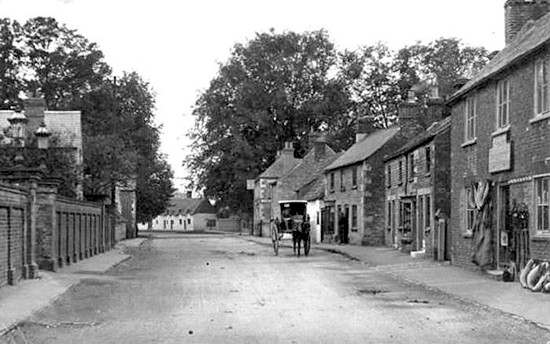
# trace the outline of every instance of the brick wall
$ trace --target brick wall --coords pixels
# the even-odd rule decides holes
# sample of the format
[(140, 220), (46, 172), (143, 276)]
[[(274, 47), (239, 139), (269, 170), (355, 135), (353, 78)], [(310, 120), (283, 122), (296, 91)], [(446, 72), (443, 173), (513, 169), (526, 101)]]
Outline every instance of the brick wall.
[(0, 286), (9, 283), (14, 283), (24, 276), (25, 266), (26, 262), (24, 240), (26, 237), (26, 228), (25, 215), (27, 211), (27, 195), (19, 189), (12, 188), (5, 186), (0, 186)]
[(38, 213), (39, 219), (37, 229), (37, 260), (40, 267), (47, 269), (54, 270), (59, 267), (87, 258), (104, 251), (108, 238), (104, 218), (104, 212), (101, 205), (69, 199), (57, 196), (51, 190), (39, 189), (38, 196), (39, 209)]
[[(465, 97), (452, 106), (453, 125), (451, 137), (452, 149), (451, 185), (452, 189), (451, 200), (452, 209), (451, 222), (452, 242), (452, 260), (460, 265), (471, 266), (472, 238), (464, 233), (463, 223), (464, 203), (460, 196), (468, 182), (490, 180), (493, 185), (493, 203), (494, 215), (498, 206), (496, 199), (496, 190), (503, 185), (520, 182), (530, 184), (530, 187), (525, 189), (525, 200), (533, 200), (533, 176), (550, 173), (550, 164), (546, 163), (550, 157), (550, 145), (549, 118), (533, 121), (534, 83), (534, 58), (546, 54), (548, 50), (540, 52), (532, 58), (523, 61), (521, 66), (517, 66), (498, 77), (508, 79), (510, 87), (510, 126), (507, 132), (512, 148), (512, 165), (510, 170), (489, 174), (489, 152), (496, 129), (495, 119), (496, 99), (496, 80), (487, 83), (481, 88), (472, 92), (477, 98), (477, 139), (466, 146), (464, 138), (464, 117)], [(534, 230), (535, 220), (533, 203), (528, 201), (530, 215), (531, 251), (539, 257), (550, 258), (550, 251), (548, 251), (548, 236), (538, 236)], [(494, 231), (493, 248), (497, 248), (497, 216), (493, 216), (493, 227)], [(512, 193), (510, 199), (511, 203), (516, 196)]]

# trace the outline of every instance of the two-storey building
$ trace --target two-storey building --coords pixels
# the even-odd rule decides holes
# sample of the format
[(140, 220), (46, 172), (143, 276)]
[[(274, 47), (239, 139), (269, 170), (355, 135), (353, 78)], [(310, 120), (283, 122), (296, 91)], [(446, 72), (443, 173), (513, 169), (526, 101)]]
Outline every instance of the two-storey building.
[(508, 0), (505, 5), (506, 45), (477, 76), (464, 85), (449, 101), (452, 111), (453, 124), (451, 136), (452, 150), (452, 167), (451, 227), (453, 234), (453, 261), (462, 265), (475, 264), (487, 269), (502, 268), (514, 262), (521, 267), (528, 258), (550, 258), (550, 44), (550, 5), (549, 1)]
[(386, 129), (376, 129), (373, 125), (373, 119), (369, 117), (364, 117), (359, 121), (355, 144), (325, 169), (325, 206), (326, 222), (334, 225), (326, 228), (327, 232), (322, 235), (327, 241), (334, 240), (341, 243), (350, 243), (368, 245), (383, 245), (385, 238), (385, 223), (384, 212), (385, 208), (384, 157), (401, 146), (411, 138), (422, 130), (416, 118), (416, 114), (408, 113), (400, 114), (399, 119), (400, 124)]
[(276, 196), (274, 187), (279, 178), (289, 172), (292, 168), (298, 164), (301, 160), (294, 157), (294, 149), (291, 142), (285, 142), (284, 147), (281, 151), (277, 153), (277, 158), (269, 167), (254, 180), (254, 215), (253, 233), (257, 236), (269, 236), (271, 227), (270, 221), (274, 218), (272, 201)]
[(449, 259), (450, 255), (449, 239), (446, 232), (446, 222), (450, 214), (450, 137), (451, 117), (445, 117), (443, 98), (428, 99), (427, 108), (416, 102), (405, 105), (415, 112), (429, 121), (436, 120), (424, 131), (420, 133), (400, 148), (385, 157), (386, 187), (386, 221), (385, 244), (406, 251), (414, 251), (420, 255), (426, 254), (440, 260)]

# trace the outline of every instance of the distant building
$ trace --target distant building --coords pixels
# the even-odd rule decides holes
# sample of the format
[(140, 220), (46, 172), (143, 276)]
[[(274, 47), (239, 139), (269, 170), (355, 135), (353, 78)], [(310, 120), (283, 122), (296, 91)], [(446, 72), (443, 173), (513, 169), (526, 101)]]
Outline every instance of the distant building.
[[(165, 213), (152, 220), (152, 230), (197, 231), (216, 229), (217, 225), (217, 212), (216, 208), (212, 206), (208, 200), (204, 198), (173, 198), (170, 205)], [(149, 225), (140, 223), (137, 227), (141, 230), (147, 230)]]

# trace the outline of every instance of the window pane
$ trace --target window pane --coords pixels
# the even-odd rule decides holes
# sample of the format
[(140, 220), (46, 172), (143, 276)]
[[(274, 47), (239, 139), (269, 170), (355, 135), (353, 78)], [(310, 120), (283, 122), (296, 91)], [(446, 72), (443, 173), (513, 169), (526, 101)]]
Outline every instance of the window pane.
[(543, 212), (543, 230), (549, 230), (549, 220), (550, 222), (549, 215), (549, 206), (544, 206), (543, 209), (542, 214)]

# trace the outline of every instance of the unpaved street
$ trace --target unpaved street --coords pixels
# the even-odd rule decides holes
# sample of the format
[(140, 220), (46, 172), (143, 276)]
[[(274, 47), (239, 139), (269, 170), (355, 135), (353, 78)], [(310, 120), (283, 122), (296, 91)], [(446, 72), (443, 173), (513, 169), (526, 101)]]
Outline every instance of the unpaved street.
[(271, 248), (231, 236), (171, 233), (158, 234), (130, 252), (134, 257), (103, 275), (89, 275), (82, 283), (73, 288), (53, 305), (36, 314), (2, 340), (6, 343), (343, 343), (545, 343), (550, 339), (549, 332), (524, 321), (496, 311), (482, 308), (406, 282), (379, 268), (371, 268), (338, 255), (313, 249), (310, 257), (295, 258), (290, 248), (282, 247), (279, 256), (274, 256)]

